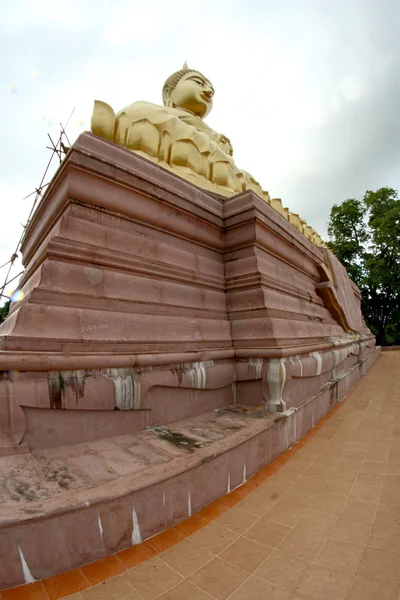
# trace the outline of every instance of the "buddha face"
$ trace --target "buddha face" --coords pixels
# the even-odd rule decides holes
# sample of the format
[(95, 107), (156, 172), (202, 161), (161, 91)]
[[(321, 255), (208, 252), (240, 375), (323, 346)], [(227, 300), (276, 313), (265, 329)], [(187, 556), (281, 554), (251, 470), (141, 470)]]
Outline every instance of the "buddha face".
[(197, 72), (189, 72), (180, 79), (170, 94), (170, 100), (173, 106), (187, 110), (199, 117), (204, 118), (211, 111), (213, 103), (212, 99), (214, 92), (210, 82)]

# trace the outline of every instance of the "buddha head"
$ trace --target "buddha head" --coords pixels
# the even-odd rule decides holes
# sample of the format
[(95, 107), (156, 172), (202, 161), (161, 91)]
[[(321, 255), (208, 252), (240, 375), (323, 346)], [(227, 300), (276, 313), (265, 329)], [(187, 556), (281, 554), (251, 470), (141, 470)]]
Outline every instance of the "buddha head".
[(202, 119), (211, 111), (213, 102), (214, 89), (210, 81), (203, 75), (197, 71), (190, 69), (185, 61), (182, 69), (172, 74), (166, 81), (163, 87), (163, 102), (165, 106), (179, 108), (186, 110), (192, 113), (196, 116)]

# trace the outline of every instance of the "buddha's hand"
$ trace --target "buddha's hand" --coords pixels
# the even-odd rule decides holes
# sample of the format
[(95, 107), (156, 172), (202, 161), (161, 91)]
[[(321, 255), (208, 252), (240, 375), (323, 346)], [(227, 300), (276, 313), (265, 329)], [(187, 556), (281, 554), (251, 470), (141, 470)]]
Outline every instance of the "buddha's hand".
[(233, 148), (231, 143), (229, 139), (225, 136), (221, 134), (220, 135), (219, 145), (223, 151), (227, 154), (231, 156), (233, 155)]

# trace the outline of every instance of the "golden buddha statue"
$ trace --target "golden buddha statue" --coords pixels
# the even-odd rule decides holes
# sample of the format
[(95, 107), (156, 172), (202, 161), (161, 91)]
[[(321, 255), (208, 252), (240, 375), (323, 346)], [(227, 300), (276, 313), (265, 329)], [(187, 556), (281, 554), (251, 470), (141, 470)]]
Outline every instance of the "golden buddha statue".
[[(270, 199), (269, 195), (250, 174), (238, 168), (233, 159), (233, 150), (230, 140), (222, 134), (215, 132), (203, 120), (212, 110), (214, 91), (212, 83), (198, 71), (190, 69), (185, 62), (182, 69), (172, 74), (165, 82), (162, 90), (163, 106), (143, 101), (137, 101), (115, 114), (113, 109), (108, 104), (96, 100), (91, 122), (91, 129), (93, 133), (116, 143), (157, 163), (185, 179), (206, 190), (228, 197), (247, 190), (252, 190), (287, 218), (291, 213), (285, 212), (279, 199)], [(310, 232), (308, 238), (318, 243), (319, 237), (309, 226)]]

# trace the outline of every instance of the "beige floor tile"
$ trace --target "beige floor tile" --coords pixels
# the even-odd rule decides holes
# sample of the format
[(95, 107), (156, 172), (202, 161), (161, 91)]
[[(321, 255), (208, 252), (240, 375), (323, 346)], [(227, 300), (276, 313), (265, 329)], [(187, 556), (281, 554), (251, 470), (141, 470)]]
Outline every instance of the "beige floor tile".
[(380, 462), (376, 461), (372, 461), (364, 460), (364, 461), (360, 469), (361, 472), (369, 473), (384, 474), (386, 471), (386, 462), (384, 461)]
[(291, 530), (291, 528), (283, 524), (272, 521), (265, 517), (258, 521), (244, 534), (249, 538), (273, 548), (277, 547)]
[(320, 492), (316, 497), (310, 505), (309, 508), (312, 510), (324, 513), (336, 515), (340, 515), (345, 505), (347, 498), (347, 496), (343, 494), (325, 493)]
[(357, 475), (356, 484), (360, 484), (374, 488), (381, 489), (383, 484), (384, 478), (384, 474), (361, 472)]
[(159, 558), (157, 557), (147, 561), (127, 572), (122, 576), (145, 600), (152, 600), (176, 585), (182, 580), (182, 577)]
[(214, 522), (212, 522), (197, 532), (190, 536), (191, 541), (195, 542), (207, 550), (215, 554), (218, 554), (238, 538), (238, 534)]
[(352, 586), (349, 594), (345, 600), (398, 600), (398, 596), (400, 589), (400, 584), (388, 582), (361, 577), (357, 577)]
[(264, 498), (269, 503), (275, 502), (279, 500), (288, 490), (288, 486), (278, 485), (274, 480), (272, 476), (264, 483), (260, 486), (257, 492), (260, 496)]
[(368, 502), (364, 502), (353, 499), (349, 499), (346, 503), (342, 511), (341, 516), (347, 518), (351, 518), (356, 520), (360, 520), (369, 522), (373, 522), (375, 514), (377, 508), (377, 504)]
[(296, 464), (297, 463), (301, 463), (301, 464), (309, 466), (310, 465), (314, 462), (315, 458), (314, 454), (312, 451), (308, 453), (303, 451), (305, 449), (301, 450), (291, 458), (291, 461)]
[(279, 550), (293, 556), (295, 556), (304, 560), (311, 561), (315, 560), (315, 559), (322, 548), (326, 540), (326, 536), (321, 534), (315, 534), (295, 528), (286, 537), (279, 546)]
[(368, 546), (389, 550), (400, 552), (400, 527), (389, 525), (374, 524), (372, 528), (371, 535), (368, 541)]
[(187, 539), (159, 555), (159, 557), (171, 567), (184, 577), (188, 577), (212, 559), (214, 558), (214, 554), (194, 542), (190, 539)]
[(381, 503), (386, 504), (398, 505), (400, 496), (400, 477), (395, 475), (386, 475), (384, 479), (380, 501)]
[(221, 525), (238, 533), (242, 533), (253, 525), (259, 518), (258, 516), (235, 507), (224, 513), (213, 522), (216, 524)]
[(360, 469), (362, 465), (363, 460), (361, 459), (353, 459), (341, 458), (338, 463), (337, 468), (339, 470), (351, 471), (358, 472)]
[(292, 489), (310, 490), (311, 491), (319, 492), (324, 484), (325, 481), (316, 475), (310, 475), (304, 474), (297, 480)]
[(358, 483), (355, 483), (351, 491), (350, 495), (350, 499), (353, 499), (366, 502), (371, 502), (378, 503), (381, 493), (380, 488), (375, 488)]
[(193, 583), (218, 600), (224, 600), (236, 591), (239, 586), (249, 577), (249, 573), (217, 557), (190, 577), (189, 581)]
[(302, 507), (307, 508), (311, 503), (316, 496), (317, 495), (315, 491), (305, 490), (301, 490), (292, 488), (287, 491), (287, 493), (283, 496), (283, 500)]
[(361, 561), (364, 549), (364, 547), (359, 545), (349, 543), (334, 539), (328, 539), (317, 558), (316, 561), (319, 565), (323, 566), (329, 569), (349, 571), (355, 574)]
[(185, 580), (164, 594), (158, 597), (158, 600), (210, 600), (210, 596), (202, 590), (190, 582)]
[(375, 523), (385, 525), (392, 525), (400, 528), (400, 506), (391, 505), (383, 504), (378, 504), (378, 506), (375, 518)]
[(367, 522), (344, 518), (345, 517), (339, 517), (338, 521), (330, 533), (331, 538), (363, 546), (367, 544), (371, 531), (371, 524)]
[(335, 467), (338, 463), (340, 459), (340, 457), (338, 457), (336, 453), (326, 452), (322, 452), (313, 464), (317, 467)]
[(360, 461), (364, 460), (365, 456), (366, 456), (366, 452), (358, 451), (346, 451), (344, 455), (344, 456), (347, 460), (351, 459), (362, 460)]
[(358, 575), (363, 577), (400, 583), (400, 554), (398, 553), (385, 550), (367, 547), (364, 552), (359, 568)]
[(302, 516), (296, 524), (296, 528), (310, 533), (328, 535), (338, 521), (338, 516), (326, 514), (306, 509)]
[(272, 548), (243, 536), (241, 536), (232, 544), (225, 549), (219, 556), (221, 558), (251, 573), (255, 571), (260, 564), (273, 552), (273, 548)]
[(348, 452), (352, 452), (356, 451), (367, 452), (369, 448), (369, 444), (365, 442), (351, 441), (347, 443), (346, 451)]
[(332, 494), (341, 494), (347, 496), (349, 495), (354, 485), (354, 482), (343, 481), (339, 481), (335, 480), (333, 482), (328, 478), (321, 489), (321, 493)]
[(265, 515), (266, 512), (276, 503), (277, 499), (268, 498), (258, 490), (253, 492), (236, 506), (240, 509), (260, 517)]
[(62, 600), (82, 600), (82, 597), (80, 593), (79, 592), (77, 593), (66, 597)]
[(298, 469), (286, 470), (282, 468), (271, 476), (275, 483), (279, 485), (288, 487), (294, 484), (297, 479), (301, 476), (301, 471), (300, 473)]
[(290, 527), (294, 526), (305, 511), (304, 507), (284, 501), (285, 500), (280, 500), (266, 513), (265, 517), (279, 523), (281, 523)]
[(276, 550), (261, 564), (255, 572), (256, 575), (278, 586), (293, 592), (297, 587), (308, 568), (311, 568), (311, 563), (303, 560), (295, 556), (289, 555), (278, 550)]
[(348, 594), (354, 578), (353, 574), (342, 571), (334, 571), (315, 565), (313, 565), (306, 573), (296, 592), (312, 600), (344, 600)]
[(317, 477), (321, 480), (324, 481), (328, 479), (330, 475), (333, 471), (333, 467), (328, 467), (325, 465), (318, 464), (317, 460), (304, 472), (304, 476), (313, 476)]
[(123, 576), (117, 576), (85, 590), (80, 593), (81, 600), (141, 600), (141, 596), (137, 593)]
[[(299, 475), (305, 472), (309, 466), (308, 464), (304, 464), (300, 462), (296, 462), (290, 461), (281, 467), (278, 472), (297, 472)], [(272, 476), (275, 477), (275, 474)]]
[(316, 456), (325, 449), (328, 443), (326, 440), (322, 440), (316, 439), (315, 438), (310, 440), (307, 444), (308, 451), (309, 450), (315, 451), (314, 452)]
[(366, 453), (365, 458), (364, 460), (368, 461), (379, 462), (385, 462), (388, 460), (389, 454), (388, 452), (380, 452), (370, 451)]
[(357, 477), (358, 473), (355, 471), (351, 470), (347, 470), (335, 468), (330, 475), (329, 480), (330, 484), (336, 481), (345, 481), (350, 483), (354, 483)]
[(400, 464), (397, 460), (395, 461), (388, 461), (385, 465), (387, 474), (398, 475), (400, 475)]
[(290, 592), (267, 582), (253, 575), (243, 583), (241, 587), (231, 596), (229, 600), (290, 600), (291, 596)]

